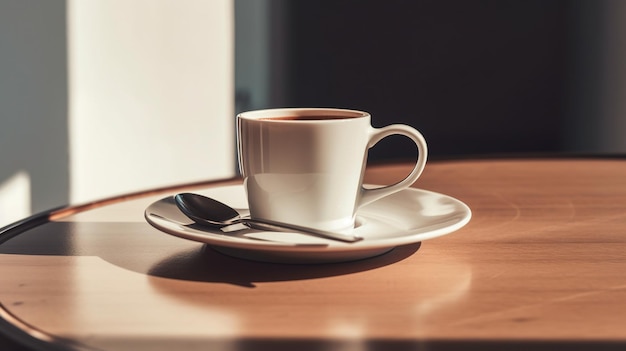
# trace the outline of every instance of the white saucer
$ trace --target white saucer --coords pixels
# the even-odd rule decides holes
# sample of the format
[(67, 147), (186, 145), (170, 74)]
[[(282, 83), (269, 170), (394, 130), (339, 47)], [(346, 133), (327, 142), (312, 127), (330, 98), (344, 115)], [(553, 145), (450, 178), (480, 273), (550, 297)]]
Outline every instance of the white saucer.
[[(376, 201), (359, 209), (357, 213), (357, 225), (353, 232), (365, 239), (354, 243), (345, 243), (293, 232), (275, 232), (252, 229), (239, 230), (227, 233), (217, 229), (213, 230), (193, 225), (191, 220), (179, 211), (174, 202), (172, 196), (157, 201), (145, 209), (145, 218), (154, 227), (166, 233), (183, 238), (208, 244), (218, 251), (232, 256), (260, 261), (283, 263), (320, 263), (350, 261), (372, 257), (385, 253), (398, 246), (416, 243), (448, 234), (459, 229), (469, 222), (472, 212), (466, 204), (450, 196), (424, 190), (409, 188)], [(242, 212), (247, 212), (247, 203), (245, 191), (242, 185), (206, 189), (197, 192), (228, 204)]]

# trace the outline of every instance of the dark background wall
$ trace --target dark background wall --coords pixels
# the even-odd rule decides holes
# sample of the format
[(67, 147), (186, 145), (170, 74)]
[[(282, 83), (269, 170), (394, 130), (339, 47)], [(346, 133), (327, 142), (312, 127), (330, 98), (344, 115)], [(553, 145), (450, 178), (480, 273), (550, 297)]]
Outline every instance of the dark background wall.
[[(339, 0), (318, 2), (298, 1), (289, 3), (289, 104), (296, 106), (330, 106), (362, 109), (372, 113), (375, 126), (404, 122), (420, 129), (429, 142), (432, 155), (556, 151), (563, 145), (560, 126), (563, 122), (566, 95), (569, 15), (568, 3), (559, 1), (465, 1), (461, 0), (419, 1), (390, 0), (384, 1)], [(372, 157), (406, 157), (415, 153), (411, 148), (403, 148), (402, 138), (395, 138), (372, 150)]]
[[(361, 109), (372, 113), (375, 127), (397, 122), (409, 124), (421, 130), (429, 142), (431, 155), (444, 157), (481, 154), (556, 152), (600, 152), (614, 150), (614, 145), (599, 146), (615, 121), (604, 123), (604, 130), (590, 131), (602, 124), (596, 121), (602, 118), (602, 75), (616, 75), (602, 67), (607, 12), (617, 12), (606, 7), (607, 1), (567, 0), (332, 0), (309, 1), (263, 0), (265, 12), (250, 9), (260, 3), (247, 0), (236, 0), (237, 58), (247, 57), (249, 65), (237, 64), (237, 73), (255, 67), (268, 82), (238, 83), (239, 110), (275, 107), (337, 107)], [(371, 152), (371, 159), (413, 157), (415, 151), (405, 139), (386, 140)], [(255, 16), (268, 22), (266, 34), (264, 26), (250, 27)], [(253, 51), (254, 47), (265, 40), (264, 51)], [(252, 75), (247, 72), (235, 76), (243, 81)], [(254, 102), (255, 98), (265, 94), (268, 100)], [(259, 93), (255, 85), (268, 87)], [(239, 16), (247, 10), (248, 17)]]

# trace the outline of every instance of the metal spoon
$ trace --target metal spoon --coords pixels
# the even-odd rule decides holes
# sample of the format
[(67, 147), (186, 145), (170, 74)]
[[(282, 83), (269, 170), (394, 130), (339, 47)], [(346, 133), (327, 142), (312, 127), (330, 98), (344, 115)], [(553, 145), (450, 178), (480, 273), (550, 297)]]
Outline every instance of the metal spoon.
[(271, 230), (292, 230), (303, 233), (346, 242), (355, 242), (363, 239), (362, 237), (340, 233), (320, 230), (296, 225), (271, 221), (247, 218), (241, 217), (239, 213), (234, 209), (227, 205), (214, 199), (199, 194), (189, 193), (181, 193), (174, 196), (175, 202), (178, 207), (184, 214), (197, 223), (212, 227), (222, 227), (239, 223), (254, 227), (259, 227)]

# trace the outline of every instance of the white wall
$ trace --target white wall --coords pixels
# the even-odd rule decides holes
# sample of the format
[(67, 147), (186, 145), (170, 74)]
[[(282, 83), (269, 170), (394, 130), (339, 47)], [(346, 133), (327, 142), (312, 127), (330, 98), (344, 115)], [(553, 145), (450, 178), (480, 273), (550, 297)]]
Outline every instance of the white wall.
[(231, 0), (132, 0), (68, 0), (70, 168), (70, 200), (74, 203), (134, 191), (183, 182), (233, 176), (235, 171), (234, 151), (233, 54), (233, 6)]
[(34, 213), (68, 203), (69, 185), (67, 105), (66, 38), (66, 9), (64, 0), (23, 1), (19, 0), (0, 0), (0, 227)]
[(234, 25), (233, 0), (87, 0), (0, 0), (0, 227), (34, 213), (71, 203), (83, 202), (124, 193), (184, 182), (229, 177), (235, 174), (234, 127)]

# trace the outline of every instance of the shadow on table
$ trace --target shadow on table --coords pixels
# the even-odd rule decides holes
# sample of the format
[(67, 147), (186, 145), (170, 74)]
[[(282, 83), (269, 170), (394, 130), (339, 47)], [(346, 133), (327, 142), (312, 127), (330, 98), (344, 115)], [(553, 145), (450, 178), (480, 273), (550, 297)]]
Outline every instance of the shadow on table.
[(568, 340), (555, 341), (545, 340), (522, 340), (518, 339), (508, 340), (503, 339), (485, 340), (464, 339), (452, 340), (433, 339), (428, 340), (384, 339), (375, 339), (364, 341), (347, 341), (337, 340), (331, 341), (312, 339), (247, 339), (239, 342), (237, 346), (244, 350), (253, 349), (257, 351), (279, 351), (288, 350), (311, 351), (338, 350), (381, 351), (404, 351), (408, 350), (419, 351), (471, 351), (475, 350), (486, 351), (499, 351), (503, 350), (512, 351), (532, 350), (537, 351), (568, 350), (575, 351), (600, 350), (605, 351), (624, 350), (625, 345), (623, 341), (597, 340), (588, 340), (584, 341)]
[(387, 253), (373, 258), (341, 263), (295, 265), (266, 263), (245, 260), (224, 255), (203, 244), (170, 236), (157, 231), (146, 223), (58, 222), (48, 222), (11, 238), (0, 244), (0, 254), (42, 255), (55, 256), (96, 256), (118, 267), (138, 273), (158, 277), (199, 282), (228, 283), (246, 287), (255, 287), (254, 283), (264, 282), (311, 279), (355, 273), (374, 269), (398, 262), (414, 254), (420, 248), (420, 243), (396, 248)]
[(193, 281), (228, 283), (248, 287), (255, 287), (254, 283), (310, 279), (342, 275), (365, 271), (396, 263), (414, 254), (420, 248), (420, 243), (398, 247), (387, 253), (379, 256), (367, 259), (342, 263), (308, 264), (303, 265), (266, 263), (251, 261), (230, 257), (213, 250), (208, 245), (200, 249), (186, 251), (171, 256), (157, 263), (148, 271), (149, 275), (166, 278)]

